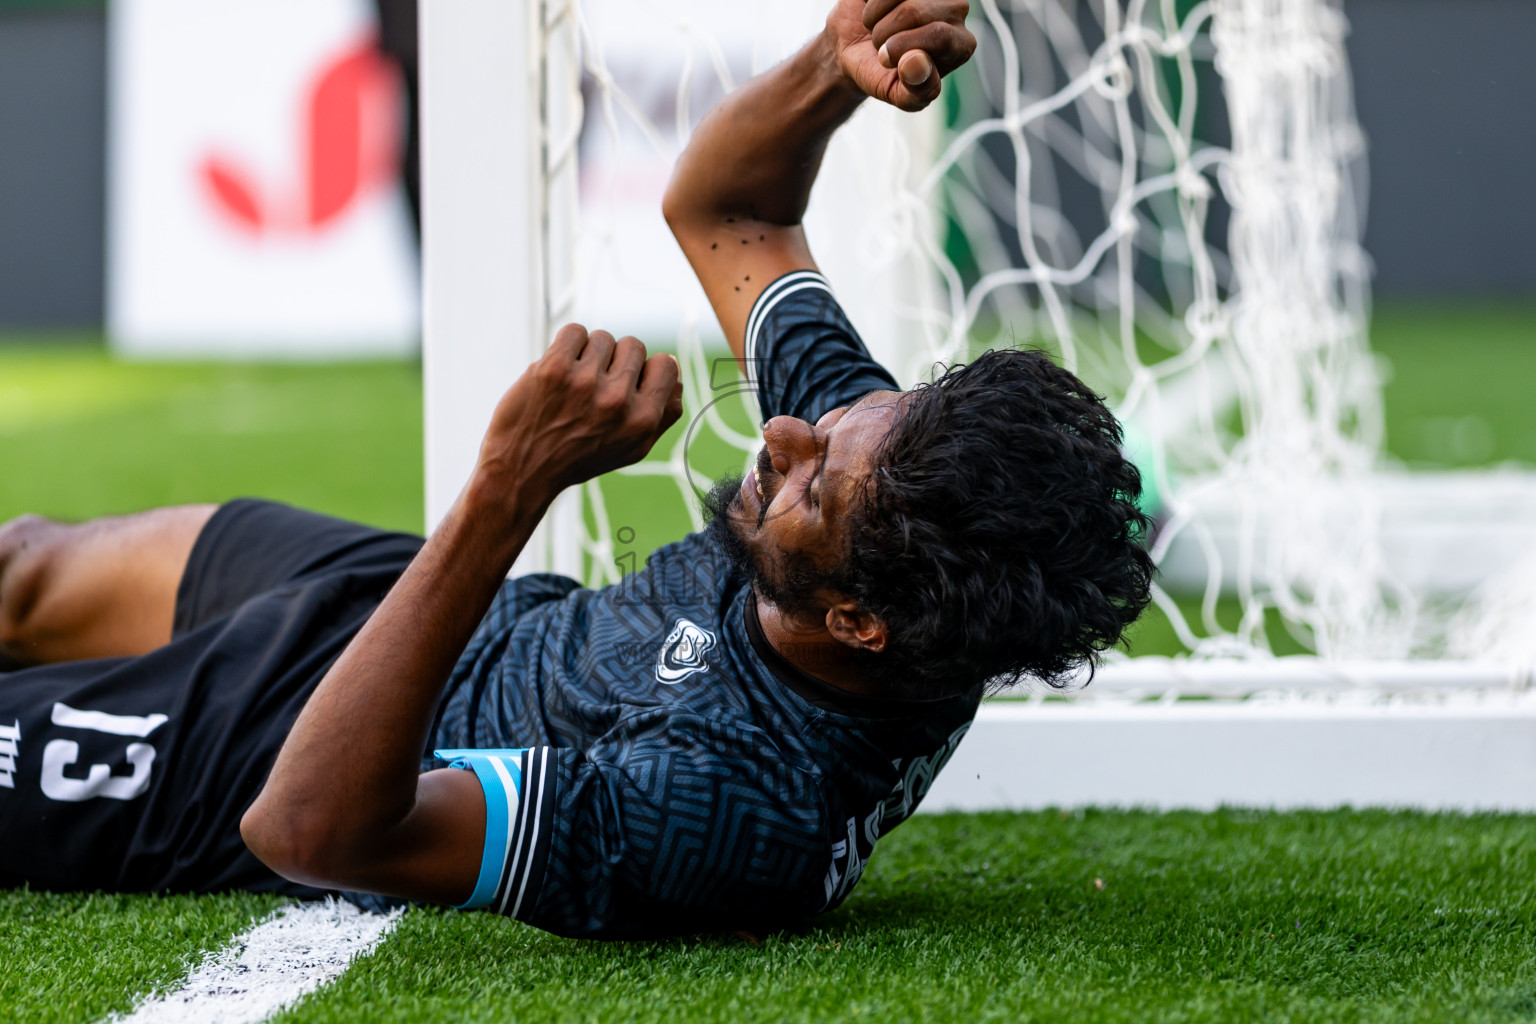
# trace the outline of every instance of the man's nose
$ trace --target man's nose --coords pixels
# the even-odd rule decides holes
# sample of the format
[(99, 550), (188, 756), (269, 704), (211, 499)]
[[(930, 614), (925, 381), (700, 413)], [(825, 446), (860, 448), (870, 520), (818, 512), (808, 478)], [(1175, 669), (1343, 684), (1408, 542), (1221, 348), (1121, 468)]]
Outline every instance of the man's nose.
[(793, 466), (804, 460), (814, 458), (816, 450), (816, 428), (808, 422), (791, 416), (776, 416), (766, 423), (763, 430), (764, 439), (775, 471), (782, 475), (787, 475)]

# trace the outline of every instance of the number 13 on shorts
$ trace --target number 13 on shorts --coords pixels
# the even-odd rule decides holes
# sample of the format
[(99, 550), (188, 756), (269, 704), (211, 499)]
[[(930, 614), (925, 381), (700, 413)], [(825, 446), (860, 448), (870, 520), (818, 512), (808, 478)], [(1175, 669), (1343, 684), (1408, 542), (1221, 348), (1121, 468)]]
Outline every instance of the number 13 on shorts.
[[(79, 762), (80, 744), (73, 739), (56, 738), (49, 741), (44, 748), (40, 786), (44, 796), (59, 802), (79, 802), (100, 798), (127, 801), (142, 795), (149, 787), (153, 762), (156, 756), (155, 748), (147, 742), (128, 742), (124, 755), (132, 770), (128, 775), (114, 774), (110, 764), (93, 763), (86, 767), (82, 778)], [(79, 710), (62, 703), (54, 703), (51, 712), (51, 722), (58, 727), (143, 740), (169, 720), (167, 715), (131, 716)]]

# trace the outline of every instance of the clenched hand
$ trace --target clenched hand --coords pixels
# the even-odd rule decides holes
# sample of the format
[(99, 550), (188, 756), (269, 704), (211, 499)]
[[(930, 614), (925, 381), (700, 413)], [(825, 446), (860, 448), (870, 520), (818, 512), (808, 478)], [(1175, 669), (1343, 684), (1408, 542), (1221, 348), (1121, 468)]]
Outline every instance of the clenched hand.
[(561, 328), (544, 356), (530, 366), (499, 402), (480, 450), (478, 472), (482, 477), (497, 480), (510, 494), (535, 489), (542, 500), (551, 500), (563, 489), (643, 459), (663, 433), (682, 416), (682, 389), (678, 364), (672, 355), (647, 356), (646, 345), (631, 336), (615, 340), (611, 334), (572, 324)]
[(941, 78), (965, 63), (976, 50), (976, 38), (963, 24), (970, 8), (965, 0), (839, 0), (828, 17), (826, 31), (831, 40), (844, 74), (868, 95), (908, 111), (925, 109), (941, 92)]

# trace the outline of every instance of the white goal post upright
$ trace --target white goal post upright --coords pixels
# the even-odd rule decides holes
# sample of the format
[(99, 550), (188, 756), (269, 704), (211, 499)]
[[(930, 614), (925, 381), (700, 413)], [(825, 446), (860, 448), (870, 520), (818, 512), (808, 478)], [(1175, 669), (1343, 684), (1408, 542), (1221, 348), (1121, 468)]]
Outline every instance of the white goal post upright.
[(535, 192), (539, 187), (535, 34), (527, 28), (528, 5), (502, 0), (455, 0), (422, 5), (420, 16), (423, 207), (422, 213), (425, 448), (428, 531), (436, 526), (473, 469), (476, 447), (464, 440), (483, 434), (496, 400), (540, 350), (544, 310)]
[[(1536, 529), (1494, 511), (1536, 508), (1536, 484), (1516, 473), (1494, 481), (1475, 528), (1447, 507), (1435, 479), (1380, 476), (1380, 395), (1365, 337), (1369, 289), (1355, 189), (1364, 139), (1354, 121), (1339, 0), (976, 0), (986, 109), (966, 112), (946, 142), (934, 126), (868, 108), (834, 143), (828, 161), (808, 229), (819, 259), (873, 350), (909, 385), (935, 360), (965, 359), (969, 345), (1050, 342), (1091, 374), (1153, 451), (1145, 466), (1164, 502), (1165, 522), (1154, 549), (1170, 592), (1203, 597), (1196, 615), (1162, 591), (1157, 598), (1189, 654), (1179, 658), (1111, 658), (1075, 699), (993, 701), (929, 797), (933, 809), (1106, 804), (1326, 806), (1345, 802), (1536, 809), (1536, 698), (1529, 693), (1536, 595)], [(435, 525), (466, 479), (493, 403), (563, 321), (584, 315), (581, 278), (614, 259), (586, 224), (577, 185), (583, 118), (601, 118), (615, 149), (622, 121), (659, 147), (673, 115), (650, 94), (626, 97), (616, 59), (653, 71), (649, 48), (638, 62), (585, 17), (613, 0), (447, 0), (422, 6), (424, 308), (428, 525)], [(587, 536), (580, 493), (565, 495), (514, 571), (553, 570), (600, 581), (613, 564), (607, 538)], [(1195, 65), (1200, 47), (1221, 75), (1234, 140), (1227, 150), (1195, 137)], [(676, 140), (686, 135), (702, 77), (726, 89), (762, 64), (734, 66), (714, 39), (676, 83)], [(694, 0), (631, 0), (627, 27), (706, 39), (710, 6)], [(1474, 548), (1480, 536), (1533, 554), (1530, 570), (1481, 593), (1447, 626), (1447, 612), (1477, 580), (1466, 568), (1500, 561)], [(1099, 225), (1070, 224), (1057, 178), (1072, 172), (1103, 200)], [(1274, 613), (1311, 638), (1324, 658), (1273, 657), (1269, 646)], [(710, 398), (702, 347), (679, 336), (690, 403)], [(977, 266), (957, 268), (935, 229), (945, 215), (963, 235)], [(682, 449), (640, 471), (673, 478), (689, 501)], [(1217, 198), (1231, 209), (1229, 238), (1207, 239), (1205, 220)], [(769, 25), (811, 12), (814, 0), (786, 0)], [(1240, 601), (1241, 623), (1220, 622), (1218, 599)], [(607, 515), (595, 484), (584, 493), (601, 528)], [(1148, 262), (1161, 265), (1159, 283), (1137, 275)]]
[[(540, 0), (449, 0), (421, 5), (421, 94), (423, 202), (423, 351), (427, 528), (437, 525), (467, 480), (496, 400), (546, 346), (552, 325), (547, 234), (549, 181), (543, 125), (546, 49)], [(513, 572), (558, 571), (580, 576), (580, 554), (558, 525), (580, 516), (575, 495), (566, 495), (532, 539)]]

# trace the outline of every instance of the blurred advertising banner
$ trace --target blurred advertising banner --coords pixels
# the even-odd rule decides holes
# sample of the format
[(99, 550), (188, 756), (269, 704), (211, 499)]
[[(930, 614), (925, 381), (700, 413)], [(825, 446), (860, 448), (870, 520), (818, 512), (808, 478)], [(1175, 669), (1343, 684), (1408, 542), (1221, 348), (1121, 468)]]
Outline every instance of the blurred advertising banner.
[(418, 344), (419, 290), (417, 260), (398, 173), (404, 111), (399, 75), (374, 49), (375, 19), (365, 0), (112, 0), (110, 18), (108, 330), (117, 351), (136, 356), (317, 358), (410, 353)]

